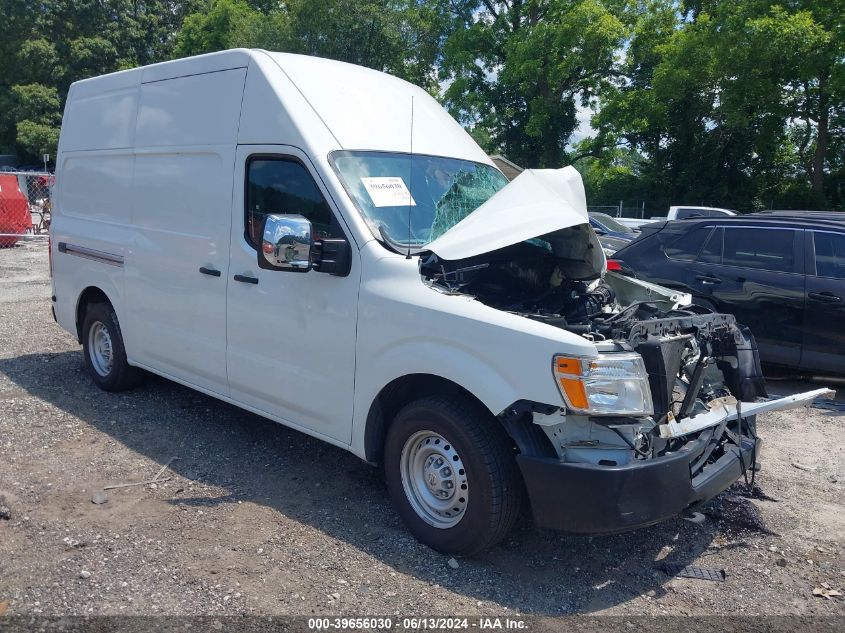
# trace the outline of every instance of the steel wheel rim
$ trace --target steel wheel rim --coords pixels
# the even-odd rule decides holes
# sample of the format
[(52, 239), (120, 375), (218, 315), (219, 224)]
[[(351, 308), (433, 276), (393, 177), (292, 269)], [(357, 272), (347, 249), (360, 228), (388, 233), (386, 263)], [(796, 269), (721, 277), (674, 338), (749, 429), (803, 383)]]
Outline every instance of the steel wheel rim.
[(458, 524), (464, 516), (468, 500), (468, 484), (466, 470), (460, 456), (451, 442), (439, 434), (431, 431), (419, 431), (411, 436), (404, 444), (400, 459), (400, 472), (405, 495), (417, 515), (431, 526), (442, 529), (448, 529)]
[(97, 373), (101, 376), (106, 377), (111, 372), (113, 365), (113, 347), (112, 340), (107, 328), (102, 322), (96, 321), (92, 325), (89, 331), (88, 341), (89, 355), (92, 365)]

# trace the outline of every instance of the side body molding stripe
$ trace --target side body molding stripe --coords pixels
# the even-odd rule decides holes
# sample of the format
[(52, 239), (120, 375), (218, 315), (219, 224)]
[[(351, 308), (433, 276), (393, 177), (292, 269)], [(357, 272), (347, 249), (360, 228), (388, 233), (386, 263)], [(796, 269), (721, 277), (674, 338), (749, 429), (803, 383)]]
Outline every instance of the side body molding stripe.
[(114, 266), (122, 267), (124, 262), (123, 256), (84, 247), (65, 243), (60, 241), (57, 246), (59, 252), (100, 262)]

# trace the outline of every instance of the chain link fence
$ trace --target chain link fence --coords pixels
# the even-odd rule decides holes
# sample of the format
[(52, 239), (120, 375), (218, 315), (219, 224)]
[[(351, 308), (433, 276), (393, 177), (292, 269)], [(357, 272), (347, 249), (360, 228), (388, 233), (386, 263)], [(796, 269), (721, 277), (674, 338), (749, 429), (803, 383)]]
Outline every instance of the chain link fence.
[(668, 210), (668, 206), (664, 207), (647, 204), (643, 201), (639, 201), (633, 206), (626, 205), (622, 200), (620, 203), (615, 205), (594, 205), (588, 206), (588, 211), (604, 213), (613, 217), (621, 218), (644, 219), (657, 216), (665, 216)]
[(32, 172), (0, 171), (0, 248), (9, 248), (15, 246), (21, 239), (46, 239), (50, 225), (52, 205), (52, 186), (54, 182), (54, 176), (47, 172)]

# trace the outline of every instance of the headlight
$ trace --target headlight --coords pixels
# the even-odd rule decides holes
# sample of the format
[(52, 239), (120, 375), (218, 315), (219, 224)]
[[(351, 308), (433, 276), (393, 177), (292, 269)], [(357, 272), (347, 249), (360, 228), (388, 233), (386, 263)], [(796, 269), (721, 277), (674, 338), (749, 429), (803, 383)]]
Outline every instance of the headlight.
[(647, 374), (641, 355), (634, 353), (609, 353), (600, 355), (596, 358), (581, 358), (558, 355), (553, 358), (553, 370), (558, 388), (568, 407), (572, 412), (590, 415), (652, 415), (653, 407)]

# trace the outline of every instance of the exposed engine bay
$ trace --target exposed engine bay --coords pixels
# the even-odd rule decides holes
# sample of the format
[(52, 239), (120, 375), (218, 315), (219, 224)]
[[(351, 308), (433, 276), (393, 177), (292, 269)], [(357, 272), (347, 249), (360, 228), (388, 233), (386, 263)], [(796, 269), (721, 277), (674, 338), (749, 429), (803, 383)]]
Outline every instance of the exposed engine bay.
[(689, 304), (689, 296), (611, 272), (603, 273), (605, 259), (589, 225), (581, 224), (460, 261), (441, 260), (433, 252), (421, 258), (420, 273), (431, 287), (445, 293), (467, 295), (491, 307), (567, 330), (595, 343), (600, 352), (626, 351), (641, 354), (646, 369), (653, 405), (652, 417), (577, 416), (563, 408), (516, 408), (508, 415), (526, 416), (545, 433), (558, 459), (610, 466), (657, 458), (694, 445), (700, 453), (693, 475), (748, 437), (756, 440), (753, 417), (743, 417), (740, 409), (731, 421), (687, 432), (672, 424), (726, 408), (740, 408), (739, 401), (752, 402), (767, 394), (753, 335), (729, 316)]
[(577, 225), (554, 234), (522, 242), (491, 252), (458, 261), (443, 261), (433, 254), (421, 262), (421, 274), (435, 285), (446, 291), (470, 295), (487, 305), (566, 328), (587, 323), (591, 315), (599, 313), (615, 301), (615, 291), (600, 280), (603, 263), (601, 251), (590, 240), (591, 229), (586, 225)]

